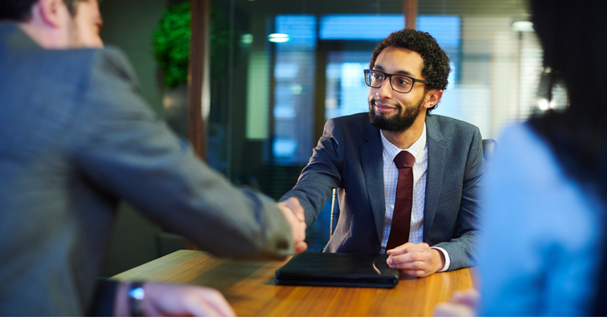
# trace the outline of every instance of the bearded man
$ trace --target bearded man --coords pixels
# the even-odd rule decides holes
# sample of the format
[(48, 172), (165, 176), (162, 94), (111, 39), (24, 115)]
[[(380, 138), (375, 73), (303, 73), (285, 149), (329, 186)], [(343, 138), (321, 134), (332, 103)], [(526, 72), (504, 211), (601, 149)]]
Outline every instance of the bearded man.
[(405, 28), (393, 33), (377, 46), (373, 52), (369, 68), (363, 72), (368, 89), (369, 112), (340, 117), (329, 120), (308, 164), (303, 170), (295, 187), (284, 195), (283, 200), (293, 197), (298, 198), (304, 208), (308, 226), (315, 220), (334, 187), (338, 189), (340, 216), (335, 230), (323, 252), (372, 253), (388, 253), (388, 265), (413, 276), (422, 277), (438, 272), (473, 266), (479, 204), (480, 181), (485, 170), (481, 135), (478, 128), (470, 124), (447, 117), (428, 114), (439, 102), (448, 83), (449, 59), (433, 37), (427, 33)]

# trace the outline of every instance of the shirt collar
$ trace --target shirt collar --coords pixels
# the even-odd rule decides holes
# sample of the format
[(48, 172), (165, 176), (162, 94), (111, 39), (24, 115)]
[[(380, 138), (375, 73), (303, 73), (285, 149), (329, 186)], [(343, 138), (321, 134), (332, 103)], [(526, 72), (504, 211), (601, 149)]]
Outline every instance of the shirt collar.
[(393, 161), (396, 156), (399, 152), (403, 151), (407, 151), (411, 153), (416, 159), (417, 162), (420, 157), (422, 152), (425, 147), (427, 138), (426, 135), (426, 125), (425, 122), (422, 133), (418, 140), (407, 149), (401, 149), (387, 140), (383, 134), (382, 130), (380, 130), (380, 134), (382, 142), (384, 154)]

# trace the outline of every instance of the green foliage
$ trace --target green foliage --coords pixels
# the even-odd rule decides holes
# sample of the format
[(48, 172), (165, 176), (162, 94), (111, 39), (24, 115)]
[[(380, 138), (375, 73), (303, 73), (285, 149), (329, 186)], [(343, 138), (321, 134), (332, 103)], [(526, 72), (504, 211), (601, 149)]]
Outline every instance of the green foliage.
[(186, 2), (171, 7), (165, 11), (157, 29), (154, 33), (153, 38), (154, 55), (164, 75), (164, 82), (168, 87), (173, 88), (187, 81), (189, 56), (190, 51), (191, 19), (191, 7), (190, 2)]
[[(163, 72), (164, 82), (168, 87), (173, 88), (187, 81), (190, 49), (191, 21), (191, 3), (187, 2), (172, 6), (166, 10), (161, 19), (158, 27), (153, 36), (154, 55)], [(211, 74), (214, 79), (225, 76), (229, 58), (229, 18), (227, 12), (219, 7), (213, 6), (211, 10), (210, 51), (210, 57), (213, 62), (211, 66)], [(236, 56), (239, 51), (235, 41), (234, 46)]]

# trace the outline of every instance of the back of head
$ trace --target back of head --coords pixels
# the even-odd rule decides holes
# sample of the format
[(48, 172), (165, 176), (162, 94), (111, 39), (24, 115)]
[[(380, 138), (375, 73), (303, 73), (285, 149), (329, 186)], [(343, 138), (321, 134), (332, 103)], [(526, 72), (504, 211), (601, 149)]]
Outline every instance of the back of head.
[(569, 106), (562, 112), (550, 111), (543, 115), (530, 120), (530, 124), (552, 149), (567, 173), (580, 182), (589, 184), (607, 196), (607, 184), (602, 179), (597, 179), (597, 175), (607, 175), (607, 133), (607, 96), (603, 93), (607, 83), (607, 24), (605, 20), (607, 13), (607, 2), (600, 0), (581, 0), (573, 2), (566, 0), (531, 0), (534, 26), (544, 49), (544, 65), (551, 68), (557, 79), (565, 85), (569, 98)]
[[(607, 96), (604, 91), (607, 84), (607, 1), (601, 0), (530, 0), (533, 23), (544, 50), (544, 65), (551, 68), (553, 75), (565, 85), (569, 99), (569, 106), (563, 111), (550, 111), (545, 114), (530, 119), (529, 124), (534, 130), (552, 149), (559, 163), (570, 177), (592, 193), (596, 193), (603, 204), (603, 214), (607, 209)], [(598, 291), (597, 300), (607, 298), (607, 275), (603, 275)], [(594, 313), (603, 316), (607, 315), (607, 307), (598, 300)], [(607, 244), (605, 244), (603, 269), (607, 268)]]
[(585, 98), (589, 92), (599, 93), (605, 88), (607, 69), (607, 24), (604, 19), (607, 15), (607, 2), (600, 0), (581, 0), (572, 2), (567, 0), (531, 0), (534, 26), (544, 49), (544, 64), (556, 72), (567, 88), (571, 102), (571, 110), (576, 113), (582, 106), (591, 111), (606, 111), (607, 107), (601, 106), (584, 105), (576, 101), (596, 101), (597, 96), (588, 96), (589, 100)]
[(593, 187), (607, 198), (607, 183), (597, 175), (607, 175), (607, 128), (607, 96), (603, 93), (607, 83), (607, 24), (605, 20), (607, 13), (607, 2), (600, 0), (582, 0), (573, 2), (565, 0), (531, 0), (534, 26), (544, 49), (544, 65), (551, 68), (556, 79), (562, 82), (566, 88), (569, 99), (569, 106), (563, 111), (550, 111), (538, 117), (530, 118), (530, 125), (548, 144), (567, 173), (575, 180)]
[[(374, 50), (369, 67), (373, 69), (376, 61), (380, 53), (387, 47), (394, 47), (407, 49), (416, 52), (420, 54), (424, 62), (421, 74), (429, 84), (425, 84), (427, 89), (445, 90), (448, 84), (448, 76), (451, 70), (449, 64), (449, 58), (445, 52), (440, 47), (437, 42), (429, 33), (415, 30), (416, 29), (403, 29), (403, 30), (392, 33), (379, 44)], [(429, 109), (430, 110), (435, 109), (436, 105)]]

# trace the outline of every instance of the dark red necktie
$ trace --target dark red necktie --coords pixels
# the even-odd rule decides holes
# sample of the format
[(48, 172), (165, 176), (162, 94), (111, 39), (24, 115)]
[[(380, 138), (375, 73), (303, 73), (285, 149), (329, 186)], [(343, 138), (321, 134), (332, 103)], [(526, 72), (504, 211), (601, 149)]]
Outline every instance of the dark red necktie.
[(406, 151), (401, 151), (394, 159), (395, 164), (399, 170), (394, 210), (392, 218), (392, 223), (389, 238), (387, 244), (386, 250), (392, 249), (408, 242), (410, 229), (412, 204), (413, 184), (413, 173), (412, 168), (415, 162), (414, 156)]

